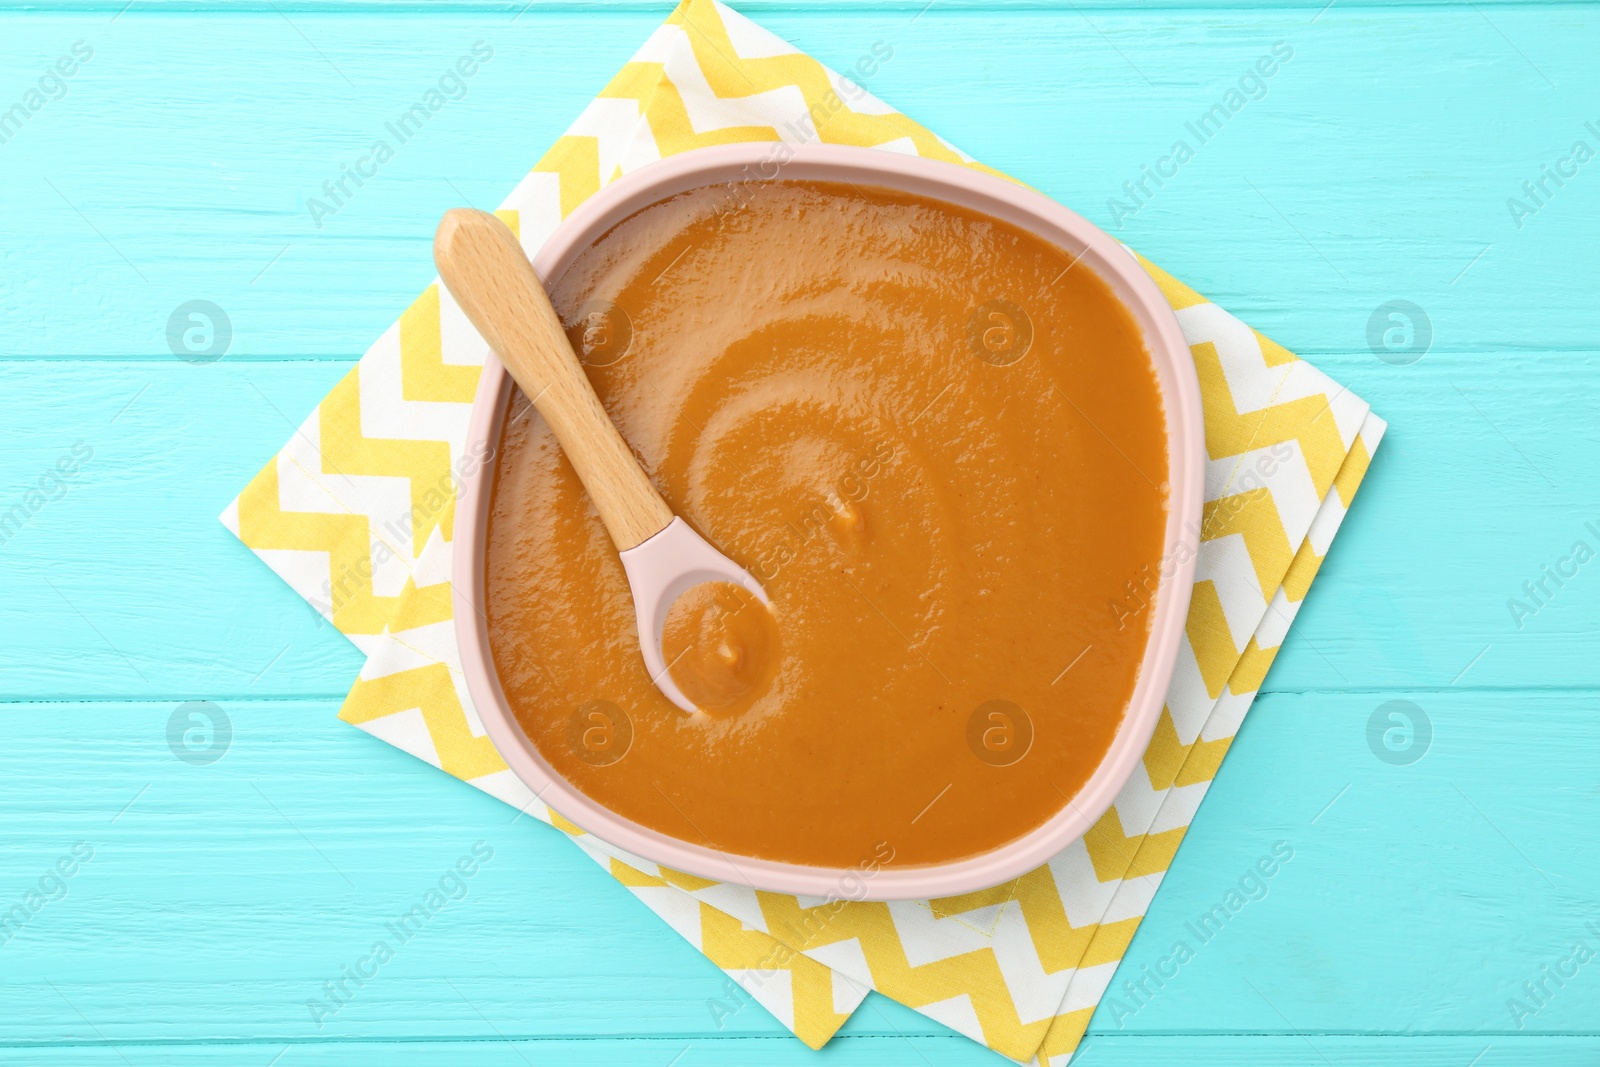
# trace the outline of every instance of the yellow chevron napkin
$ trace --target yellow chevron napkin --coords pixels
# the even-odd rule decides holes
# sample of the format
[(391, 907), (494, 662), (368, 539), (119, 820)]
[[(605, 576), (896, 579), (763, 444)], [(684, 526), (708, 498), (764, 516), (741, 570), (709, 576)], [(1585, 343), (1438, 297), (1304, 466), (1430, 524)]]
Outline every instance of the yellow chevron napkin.
[[(873, 988), (1018, 1061), (1061, 1067), (1074, 1051), (1325, 556), (1386, 425), (1363, 402), (1309, 365), (1147, 263), (1177, 314), (1200, 373), (1206, 420), (1207, 482), (1197, 581), (1177, 673), (1144, 764), (1093, 830), (1046, 865), (1004, 886), (955, 898), (885, 904), (757, 892), (661, 868), (586, 834), (538, 801), (507, 769), (486, 736), (463, 683), (449, 597), (454, 498), (464, 467), (468, 413), (487, 348), (437, 282), (409, 306), (223, 514), (222, 522), (369, 656), (339, 716), (559, 829), (729, 976), (728, 994), (707, 1003), (710, 1020), (719, 1029), (742, 1005), (735, 983), (814, 1048), (824, 1044)], [(923, 127), (716, 0), (685, 0), (509, 196), (499, 212), (532, 255), (564, 216), (604, 184), (651, 161), (705, 145), (752, 140), (851, 144), (981, 166)], [(870, 79), (894, 50), (879, 41), (849, 71), (858, 80)], [(1143, 591), (1130, 582), (1125, 610), (1137, 610)]]

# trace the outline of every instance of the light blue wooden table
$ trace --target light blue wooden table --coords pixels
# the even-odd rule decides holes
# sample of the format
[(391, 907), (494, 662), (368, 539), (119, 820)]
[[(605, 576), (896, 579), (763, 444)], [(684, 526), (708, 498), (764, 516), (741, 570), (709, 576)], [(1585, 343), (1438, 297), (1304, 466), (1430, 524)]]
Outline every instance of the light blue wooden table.
[[(875, 995), (822, 1054), (811, 1053), (754, 1005), (717, 1024), (707, 1002), (725, 995), (722, 975), (561, 838), (333, 718), (359, 656), (215, 522), (217, 513), (429, 277), (432, 224), (448, 205), (498, 201), (669, 9), (665, 3), (465, 0), (0, 0), (0, 109), (39, 99), (0, 133), (0, 503), (29, 510), (0, 548), (0, 914), (38, 891), (44, 902), (0, 946), (0, 1061), (21, 1063), (982, 1064), (998, 1057)], [(1202, 292), (1347, 383), (1393, 423), (1352, 515), (1126, 960), (1150, 964), (1276, 840), (1292, 842), (1294, 861), (1160, 993), (1131, 1016), (1097, 1015), (1082, 1062), (1089, 1064), (1420, 1064), (1450, 1067), (1600, 1063), (1600, 957), (1600, 917), (1600, 563), (1572, 557), (1576, 541), (1600, 551), (1600, 162), (1572, 149), (1600, 150), (1600, 16), (1591, 5), (1485, 0), (1469, 3), (1033, 0), (752, 2), (741, 9), (829, 63), (843, 66), (878, 39), (895, 48), (872, 89), (957, 144), (1083, 211)], [(395, 914), (480, 838), (496, 856), (456, 904), (319, 1030), (304, 1004)], [(365, 150), (382, 122), (479, 38), (497, 58), (338, 213), (314, 226), (304, 200)], [(1266, 88), (1131, 216), (1108, 203), (1280, 40), (1294, 52)], [(167, 320), (188, 300), (214, 301), (232, 323), (227, 357), (205, 365), (173, 357)], [(224, 756), (204, 766), (175, 759), (167, 724), (179, 703), (214, 700), (232, 723)], [(1392, 701), (1410, 701), (1431, 726), (1391, 751), (1379, 736)], [(1407, 324), (1373, 312), (1394, 299), (1416, 305)]]

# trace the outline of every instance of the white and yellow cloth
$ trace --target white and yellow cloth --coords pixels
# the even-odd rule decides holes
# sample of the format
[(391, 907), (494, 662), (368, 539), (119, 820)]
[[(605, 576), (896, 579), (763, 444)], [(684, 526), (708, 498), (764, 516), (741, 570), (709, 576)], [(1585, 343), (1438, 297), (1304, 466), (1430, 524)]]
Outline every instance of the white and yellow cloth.
[[(1202, 381), (1208, 456), (1205, 524), (1186, 638), (1160, 724), (1140, 769), (1091, 832), (1042, 868), (1000, 887), (951, 899), (896, 903), (828, 902), (708, 882), (621, 853), (551, 812), (511, 775), (486, 736), (462, 682), (449, 593), (454, 500), (471, 405), (487, 347), (436, 282), (408, 307), (223, 514), (223, 522), (369, 657), (340, 717), (559, 828), (811, 1047), (823, 1045), (873, 988), (1018, 1061), (1060, 1067), (1076, 1047), (1319, 567), (1385, 428), (1366, 402), (1147, 263), (1178, 314)], [(979, 166), (939, 137), (716, 0), (685, 0), (509, 196), (499, 211), (531, 256), (567, 213), (607, 182), (660, 158), (706, 145), (751, 140), (819, 141), (872, 147)], [(732, 997), (709, 1004), (714, 1026), (738, 1006)]]

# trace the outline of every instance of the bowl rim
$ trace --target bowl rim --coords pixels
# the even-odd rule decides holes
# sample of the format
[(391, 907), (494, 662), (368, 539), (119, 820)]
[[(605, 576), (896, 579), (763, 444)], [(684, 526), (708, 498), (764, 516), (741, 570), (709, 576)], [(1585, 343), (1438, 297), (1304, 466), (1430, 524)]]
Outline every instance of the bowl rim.
[(1039, 192), (1012, 180), (963, 166), (880, 149), (749, 141), (692, 150), (639, 168), (600, 189), (564, 219), (532, 258), (542, 279), (560, 275), (598, 236), (643, 207), (685, 190), (726, 182), (733, 197), (771, 180), (842, 180), (910, 192), (973, 209), (1014, 224), (1074, 255), (1110, 285), (1136, 319), (1157, 373), (1168, 428), (1168, 516), (1149, 635), (1132, 696), (1108, 751), (1081, 790), (1046, 822), (989, 852), (942, 864), (898, 867), (867, 862), (852, 868), (811, 866), (739, 855), (672, 837), (625, 818), (585, 795), (547, 764), (517, 722), (501, 687), (490, 650), (484, 594), (487, 523), (502, 420), (514, 384), (492, 351), (486, 361), (467, 428), (466, 448), (483, 450), (484, 460), (464, 478), (455, 518), (452, 558), (454, 622), (466, 686), (482, 726), (514, 775), (551, 809), (611, 846), (684, 873), (762, 890), (827, 898), (884, 901), (952, 896), (999, 885), (1044, 865), (1084, 835), (1109, 808), (1139, 765), (1162, 712), (1179, 653), (1196, 569), (1204, 479), (1204, 446), (1200, 387), (1192, 357), (1173, 310), (1133, 255), (1110, 235)]

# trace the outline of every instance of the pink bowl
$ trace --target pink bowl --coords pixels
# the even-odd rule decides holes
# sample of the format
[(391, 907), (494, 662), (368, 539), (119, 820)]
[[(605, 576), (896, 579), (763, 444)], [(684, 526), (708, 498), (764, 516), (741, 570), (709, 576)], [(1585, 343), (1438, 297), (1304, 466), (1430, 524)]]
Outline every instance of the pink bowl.
[[(1110, 285), (1138, 321), (1158, 375), (1167, 418), (1169, 503), (1163, 560), (1148, 645), (1125, 717), (1104, 759), (1079, 794), (1044, 825), (990, 852), (942, 865), (879, 868), (869, 873), (735, 856), (664, 835), (623, 817), (587, 797), (554, 771), (524, 734), (504, 696), (491, 656), (484, 605), (485, 540), (494, 470), (493, 459), (466, 481), (457, 512), (454, 542), (454, 617), (466, 683), (490, 738), (515, 775), (557, 812), (612, 845), (675, 870), (764, 890), (837, 898), (892, 900), (949, 896), (997, 885), (1043, 865), (1082, 835), (1103, 815), (1138, 765), (1156, 726), (1175, 665), (1192, 588), (1202, 498), (1204, 449), (1199, 384), (1187, 345), (1168, 304), (1148, 275), (1119, 243), (1089, 222), (1032, 189), (964, 167), (872, 149), (751, 143), (701, 149), (653, 163), (606, 186), (573, 212), (539, 250), (533, 264), (544, 279), (560, 276), (586, 247), (621, 220), (650, 204), (692, 188), (727, 183), (731, 195), (767, 179), (846, 181), (904, 191), (970, 208), (1018, 226), (1074, 255)], [(485, 366), (470, 421), (468, 447), (484, 444), (495, 450), (514, 383), (492, 356)]]

